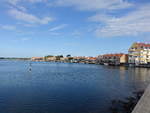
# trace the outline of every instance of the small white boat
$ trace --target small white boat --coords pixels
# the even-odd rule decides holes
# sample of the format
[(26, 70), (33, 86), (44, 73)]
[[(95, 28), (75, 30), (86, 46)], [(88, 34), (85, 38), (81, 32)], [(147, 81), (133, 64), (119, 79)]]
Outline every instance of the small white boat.
[(105, 67), (106, 66), (110, 65), (108, 63), (104, 63)]

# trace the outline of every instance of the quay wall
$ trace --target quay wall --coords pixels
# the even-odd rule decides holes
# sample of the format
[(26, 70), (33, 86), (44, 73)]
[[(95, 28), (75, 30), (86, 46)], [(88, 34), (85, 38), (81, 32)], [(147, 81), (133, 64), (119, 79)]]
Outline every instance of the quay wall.
[(150, 113), (150, 84), (145, 91), (143, 95), (137, 104), (132, 112), (133, 113)]

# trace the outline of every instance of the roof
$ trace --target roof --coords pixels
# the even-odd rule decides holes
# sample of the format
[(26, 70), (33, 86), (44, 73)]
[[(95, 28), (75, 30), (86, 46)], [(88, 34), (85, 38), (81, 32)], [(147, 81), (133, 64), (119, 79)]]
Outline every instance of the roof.
[(127, 54), (119, 53), (115, 54), (105, 54), (101, 56), (106, 57), (120, 57), (124, 55), (128, 55)]
[(150, 47), (150, 44), (142, 43), (136, 43), (135, 42), (136, 46), (141, 47)]

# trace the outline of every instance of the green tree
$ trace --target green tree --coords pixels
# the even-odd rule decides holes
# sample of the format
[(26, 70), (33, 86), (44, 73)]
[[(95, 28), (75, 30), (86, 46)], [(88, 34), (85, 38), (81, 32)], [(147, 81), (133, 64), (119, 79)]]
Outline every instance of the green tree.
[(71, 57), (71, 55), (69, 54), (65, 57)]

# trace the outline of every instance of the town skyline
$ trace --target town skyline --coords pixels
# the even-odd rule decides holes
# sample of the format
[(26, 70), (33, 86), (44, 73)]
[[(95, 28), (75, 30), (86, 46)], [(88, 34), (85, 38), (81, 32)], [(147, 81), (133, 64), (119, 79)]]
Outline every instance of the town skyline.
[(0, 57), (31, 57), (35, 56), (39, 57), (47, 55), (65, 55), (70, 54), (73, 56), (97, 56), (101, 54), (114, 53), (128, 53), (128, 49), (133, 42), (139, 42), (150, 43), (150, 1), (148, 0), (129, 0), (116, 0), (112, 1), (108, 0), (82, 0), (84, 1), (76, 0), (0, 0), (0, 31), (1, 37), (0, 52), (1, 50)]

